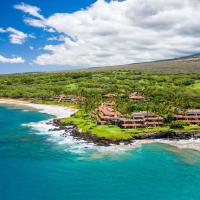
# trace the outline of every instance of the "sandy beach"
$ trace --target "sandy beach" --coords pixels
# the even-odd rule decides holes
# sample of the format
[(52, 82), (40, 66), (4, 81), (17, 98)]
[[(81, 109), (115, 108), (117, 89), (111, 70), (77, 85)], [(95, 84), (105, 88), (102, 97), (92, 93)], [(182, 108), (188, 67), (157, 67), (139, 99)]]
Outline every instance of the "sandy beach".
[(45, 113), (57, 117), (55, 118), (60, 118), (69, 117), (78, 111), (77, 109), (69, 107), (53, 105), (38, 104), (27, 102), (29, 101), (21, 100), (10, 99), (4, 98), (0, 98), (0, 104), (4, 104), (12, 106), (25, 107), (35, 109), (42, 113)]

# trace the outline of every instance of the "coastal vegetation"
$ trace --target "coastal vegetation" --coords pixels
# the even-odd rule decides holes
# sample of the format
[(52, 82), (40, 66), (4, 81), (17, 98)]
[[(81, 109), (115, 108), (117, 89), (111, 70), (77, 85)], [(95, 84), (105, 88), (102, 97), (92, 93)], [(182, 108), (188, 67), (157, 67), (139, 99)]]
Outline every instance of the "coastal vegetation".
[(139, 134), (146, 134), (160, 132), (164, 132), (176, 130), (183, 131), (188, 130), (186, 131), (200, 130), (200, 126), (191, 126), (188, 124), (174, 122), (173, 121), (171, 125), (168, 124), (162, 127), (155, 127), (132, 129), (123, 129), (117, 126), (111, 124), (98, 126), (93, 118), (79, 111), (73, 116), (69, 118), (65, 118), (61, 120), (62, 125), (63, 124), (72, 124), (77, 126), (80, 130), (82, 132), (95, 135), (101, 138), (104, 138), (114, 140), (125, 140), (130, 139)]
[(169, 115), (174, 112), (174, 109), (200, 108), (200, 89), (199, 85), (200, 77), (200, 73), (181, 73), (177, 74), (169, 73), (141, 72), (135, 71), (112, 71), (108, 72), (91, 72), (69, 73), (62, 72), (58, 73), (35, 73), (27, 74), (5, 75), (0, 76), (0, 96), (3, 97), (32, 99), (36, 100), (51, 101), (54, 96), (59, 94), (83, 96), (87, 98), (84, 105), (76, 105), (81, 107), (87, 111), (92, 110), (104, 100), (103, 95), (109, 93), (115, 93), (124, 94), (124, 96), (128, 96), (131, 92), (136, 91), (145, 96), (145, 101), (138, 101), (130, 100), (127, 98), (118, 97), (114, 98), (116, 103), (116, 107), (123, 113), (129, 113), (136, 110), (148, 109), (152, 111), (155, 111), (159, 114), (165, 116)]
[[(27, 99), (37, 103), (52, 104), (75, 107), (79, 109), (79, 111), (74, 117), (63, 119), (62, 122), (74, 124), (84, 132), (87, 132), (102, 137), (106, 137), (112, 139), (126, 139), (130, 138), (135, 134), (155, 132), (166, 131), (173, 129), (183, 129), (187, 130), (200, 129), (199, 126), (190, 126), (187, 124), (175, 124), (173, 121), (173, 115), (177, 113), (178, 110), (184, 111), (191, 108), (200, 109), (200, 73), (183, 73), (155, 72), (129, 71), (95, 71), (91, 72), (83, 71), (78, 73), (77, 72), (41, 73), (22, 74), (10, 75), (4, 75), (0, 76), (0, 96), (2, 97)], [(114, 101), (116, 110), (125, 115), (140, 111), (146, 111), (156, 113), (165, 119), (165, 126), (160, 127), (137, 129), (123, 129), (114, 125), (110, 124), (99, 126), (97, 125), (94, 112), (102, 103), (107, 101)], [(73, 95), (85, 97), (84, 103), (56, 102), (54, 101), (54, 97), (61, 94), (68, 95)], [(145, 97), (145, 100), (139, 101), (127, 98), (129, 94), (136, 91)], [(109, 93), (115, 93), (120, 95), (110, 98), (104, 96)]]

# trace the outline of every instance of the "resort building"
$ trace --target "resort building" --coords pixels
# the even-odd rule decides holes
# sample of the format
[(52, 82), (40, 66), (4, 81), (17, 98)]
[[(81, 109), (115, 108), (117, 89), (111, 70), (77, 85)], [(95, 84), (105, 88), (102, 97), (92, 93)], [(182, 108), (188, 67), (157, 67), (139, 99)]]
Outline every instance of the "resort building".
[(200, 125), (200, 109), (187, 109), (189, 110), (185, 110), (187, 111), (183, 113), (183, 112), (178, 114), (174, 116), (176, 121), (180, 122), (184, 122), (195, 125)]
[(123, 128), (144, 128), (145, 126), (143, 117), (138, 117), (124, 116), (120, 116), (118, 119), (118, 125)]
[(118, 118), (119, 127), (120, 126), (124, 128), (138, 128), (153, 127), (162, 126), (164, 123), (164, 119), (161, 117), (153, 113), (148, 112), (144, 111), (140, 112), (136, 112), (131, 114), (133, 115), (127, 116), (122, 116)]
[(116, 122), (118, 118), (118, 117), (120, 114), (119, 112), (115, 111), (114, 107), (113, 109), (114, 103), (112, 102), (105, 102), (107, 103), (103, 103), (100, 107), (99, 105), (98, 112), (98, 114), (97, 119), (98, 117), (98, 122), (101, 124), (105, 124), (109, 122)]
[(102, 124), (111, 123), (116, 124), (121, 127), (124, 128), (140, 128), (153, 127), (162, 126), (164, 123), (164, 119), (156, 114), (150, 112), (144, 111), (139, 112), (135, 112), (130, 115), (123, 115), (119, 112), (114, 109), (114, 103), (112, 102), (107, 102), (98, 107), (97, 112), (98, 113), (96, 116), (98, 123), (102, 125)]
[(146, 98), (144, 96), (140, 95), (136, 92), (133, 93), (132, 92), (129, 96), (129, 99), (138, 100), (143, 100)]
[(80, 97), (72, 95), (67, 96), (63, 95), (57, 95), (59, 96), (55, 96), (54, 99), (55, 101), (60, 102), (69, 102), (78, 103), (82, 103), (86, 100), (85, 99), (84, 97)]
[(153, 127), (162, 126), (164, 123), (164, 118), (163, 118), (158, 115), (154, 113), (144, 111), (143, 114), (144, 114), (145, 126), (148, 127)]

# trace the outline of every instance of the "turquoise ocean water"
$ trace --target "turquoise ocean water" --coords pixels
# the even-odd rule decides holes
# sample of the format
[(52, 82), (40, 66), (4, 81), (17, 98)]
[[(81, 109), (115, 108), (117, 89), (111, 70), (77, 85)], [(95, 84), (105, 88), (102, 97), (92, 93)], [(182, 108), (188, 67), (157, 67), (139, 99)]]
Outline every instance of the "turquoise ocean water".
[(44, 120), (49, 120), (50, 116), (33, 111), (26, 111), (22, 109), (12, 107), (0, 106), (0, 200), (125, 200), (129, 199), (134, 200), (200, 200), (200, 153), (188, 150), (178, 150), (177, 148), (166, 145), (156, 144), (150, 144), (137, 148), (131, 150), (123, 154), (114, 154), (110, 153), (105, 156), (100, 156), (96, 153), (87, 150), (83, 153), (68, 151), (65, 144), (59, 143), (51, 138), (50, 135), (44, 134), (42, 132), (25, 125), (31, 122), (38, 123)]

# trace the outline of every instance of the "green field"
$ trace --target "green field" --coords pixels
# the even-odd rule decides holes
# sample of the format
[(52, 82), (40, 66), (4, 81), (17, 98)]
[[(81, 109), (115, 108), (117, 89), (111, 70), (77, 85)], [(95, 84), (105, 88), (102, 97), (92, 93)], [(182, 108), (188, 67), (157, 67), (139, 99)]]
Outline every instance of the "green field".
[(191, 91), (196, 92), (198, 93), (196, 94), (200, 93), (200, 80), (198, 80), (194, 82), (195, 83), (191, 85), (187, 88)]

